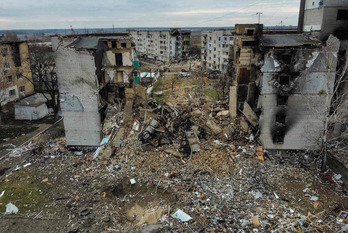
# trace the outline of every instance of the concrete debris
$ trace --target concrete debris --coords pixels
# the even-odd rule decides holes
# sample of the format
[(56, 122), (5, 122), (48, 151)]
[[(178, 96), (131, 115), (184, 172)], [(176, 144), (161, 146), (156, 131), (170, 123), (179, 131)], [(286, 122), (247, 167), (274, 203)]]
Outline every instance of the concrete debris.
[(214, 135), (217, 135), (221, 133), (222, 131), (222, 129), (211, 119), (209, 119), (206, 123), (207, 127), (211, 130)]
[(258, 118), (257, 116), (250, 106), (247, 102), (244, 102), (244, 104), (243, 113), (246, 118), (250, 124), (254, 127), (256, 127), (258, 124)]

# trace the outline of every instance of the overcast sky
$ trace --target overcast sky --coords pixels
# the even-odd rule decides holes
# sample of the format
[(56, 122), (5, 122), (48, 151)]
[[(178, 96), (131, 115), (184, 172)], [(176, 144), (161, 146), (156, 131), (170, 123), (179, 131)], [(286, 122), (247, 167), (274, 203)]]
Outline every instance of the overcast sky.
[(256, 12), (262, 12), (261, 19), (261, 23), (268, 25), (280, 25), (281, 20), (284, 25), (297, 25), (300, 0), (127, 0), (101, 0), (103, 1), (91, 0), (0, 0), (0, 29), (47, 29), (52, 28), (59, 29), (70, 28), (70, 24), (75, 28), (111, 28), (114, 23), (114, 27), (176, 27), (233, 26), (237, 23), (257, 23), (257, 17)]

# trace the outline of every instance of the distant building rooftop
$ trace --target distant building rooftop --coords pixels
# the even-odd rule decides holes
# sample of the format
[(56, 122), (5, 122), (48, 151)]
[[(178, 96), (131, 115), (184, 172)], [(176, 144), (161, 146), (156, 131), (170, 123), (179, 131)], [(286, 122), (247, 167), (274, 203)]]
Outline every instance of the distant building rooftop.
[[(47, 102), (47, 100), (44, 96), (44, 95), (40, 93), (35, 93), (37, 94), (32, 95), (21, 100), (14, 105), (27, 106), (36, 107), (41, 105)], [(50, 98), (48, 95), (47, 97), (50, 99)]]
[(261, 37), (260, 41), (260, 45), (266, 47), (291, 47), (312, 46), (318, 46), (320, 43), (320, 41), (314, 38), (309, 37), (309, 35), (305, 34), (266, 34)]

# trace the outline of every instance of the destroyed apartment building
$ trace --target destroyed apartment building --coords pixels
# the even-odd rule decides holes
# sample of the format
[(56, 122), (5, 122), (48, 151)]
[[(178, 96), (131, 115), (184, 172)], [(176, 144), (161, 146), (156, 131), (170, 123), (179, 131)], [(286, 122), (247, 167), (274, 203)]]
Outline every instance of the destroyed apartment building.
[(105, 112), (108, 101), (124, 102), (127, 90), (132, 84), (135, 76), (133, 65), (136, 56), (134, 48), (134, 44), (128, 34), (118, 34), (92, 35), (74, 35), (59, 37), (52, 37), (52, 43), (56, 61), (59, 91), (60, 92), (61, 108), (64, 118), (64, 123), (67, 145), (71, 147), (97, 147), (100, 143), (102, 139), (102, 123), (105, 118)]
[[(320, 144), (319, 139), (323, 129), (324, 114), (330, 103), (326, 103), (327, 94), (332, 93), (336, 73), (337, 55), (340, 41), (333, 37), (327, 43), (334, 44), (329, 47), (322, 45), (320, 41), (307, 34), (261, 34), (262, 30), (257, 33), (250, 25), (244, 26), (236, 25), (236, 33), (234, 49), (234, 67), (235, 83), (230, 90), (230, 103), (231, 117), (236, 117), (239, 110), (243, 113), (240, 122), (245, 130), (251, 132), (246, 122), (247, 121), (255, 134), (260, 129), (260, 139), (265, 149), (270, 150), (294, 150), (317, 149)], [(239, 31), (244, 27), (244, 35)]]
[(23, 41), (10, 42), (2, 41), (0, 43), (0, 104), (3, 105), (7, 104), (9, 102), (14, 101), (29, 95), (34, 92), (34, 88), (32, 82), (32, 73), (30, 67), (29, 55), (29, 51), (27, 42)]

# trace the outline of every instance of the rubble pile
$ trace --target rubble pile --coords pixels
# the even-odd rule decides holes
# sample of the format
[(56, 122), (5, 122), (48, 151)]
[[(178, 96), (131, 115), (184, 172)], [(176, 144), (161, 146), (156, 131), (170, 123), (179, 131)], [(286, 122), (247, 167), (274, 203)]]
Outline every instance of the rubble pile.
[[(251, 115), (246, 112), (244, 116), (231, 121), (226, 101), (211, 103), (200, 97), (193, 98), (187, 103), (161, 103), (136, 96), (132, 105), (133, 114), (127, 116), (121, 111), (123, 103), (108, 107), (103, 127), (104, 138), (97, 150), (68, 150), (64, 137), (48, 141), (40, 151), (34, 153), (22, 164), (30, 164), (9, 175), (8, 182), (27, 179), (29, 183), (37, 185), (47, 193), (42, 198), (43, 206), (37, 206), (29, 216), (37, 218), (67, 218), (68, 232), (132, 232), (136, 231), (149, 232), (338, 232), (344, 232), (345, 225), (337, 220), (338, 213), (348, 207), (347, 191), (340, 175), (330, 172), (320, 176), (317, 170), (320, 162), (318, 157), (302, 152), (290, 157), (279, 157), (269, 155), (258, 141), (258, 132)], [(20, 201), (10, 200), (15, 204), (19, 214), (25, 206)], [(4, 195), (12, 195), (7, 189)], [(27, 177), (25, 171), (32, 175)]]

